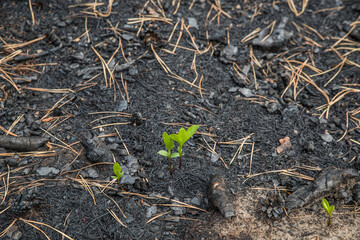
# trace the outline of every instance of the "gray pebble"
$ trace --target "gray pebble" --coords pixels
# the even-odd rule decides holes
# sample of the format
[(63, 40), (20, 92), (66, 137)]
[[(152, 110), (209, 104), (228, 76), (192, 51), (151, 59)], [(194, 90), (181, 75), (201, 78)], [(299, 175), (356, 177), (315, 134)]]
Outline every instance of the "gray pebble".
[(125, 100), (121, 100), (119, 104), (116, 109), (116, 111), (122, 112), (123, 111), (127, 109), (128, 107), (128, 102)]
[(165, 173), (163, 171), (159, 171), (157, 175), (158, 178), (160, 179), (164, 179), (164, 177)]
[(328, 133), (324, 133), (326, 134), (322, 134), (321, 137), (324, 141), (328, 142), (332, 142), (333, 141), (333, 137)]
[(221, 154), (213, 154), (212, 152), (210, 161), (213, 163), (214, 163), (220, 158)]
[(39, 175), (41, 176), (45, 176), (51, 173), (56, 175), (57, 174), (61, 171), (60, 170), (56, 168), (52, 167), (41, 167), (36, 170)]
[(84, 55), (83, 52), (78, 52), (80, 53), (77, 53), (71, 56), (74, 58), (79, 60), (83, 60), (84, 59)]
[(153, 205), (147, 209), (146, 216), (148, 218), (152, 217), (155, 213), (156, 215), (157, 210), (157, 206)]
[(69, 66), (71, 69), (75, 69), (79, 68), (80, 65), (78, 63), (74, 63)]
[(188, 22), (190, 26), (195, 28), (198, 29), (198, 27), (197, 20), (194, 18), (188, 18)]
[(159, 226), (155, 225), (153, 226), (151, 226), (150, 231), (154, 233), (159, 232), (160, 228)]
[(200, 206), (201, 202), (201, 199), (197, 197), (193, 197), (190, 201), (191, 204), (195, 205)]
[(127, 174), (124, 174), (121, 179), (120, 182), (122, 184), (129, 184), (131, 185), (135, 183), (136, 179), (139, 179), (139, 177), (134, 177)]
[(18, 159), (16, 158), (10, 157), (12, 158), (6, 158), (5, 163), (9, 165), (10, 166), (17, 166), (18, 162), (17, 164)]
[(138, 70), (135, 68), (130, 68), (129, 70), (129, 74), (132, 76), (136, 75), (137, 73), (138, 75)]
[(60, 27), (65, 27), (66, 25), (66, 23), (62, 21), (58, 22), (55, 24)]
[(254, 96), (254, 95), (250, 89), (244, 88), (239, 88), (239, 91), (246, 97), (250, 97)]

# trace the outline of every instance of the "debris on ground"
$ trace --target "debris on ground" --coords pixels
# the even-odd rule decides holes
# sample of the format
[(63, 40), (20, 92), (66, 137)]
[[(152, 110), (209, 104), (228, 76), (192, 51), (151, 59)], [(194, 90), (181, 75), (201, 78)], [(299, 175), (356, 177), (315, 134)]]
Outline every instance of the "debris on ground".
[(212, 179), (211, 183), (210, 192), (212, 202), (216, 208), (220, 209), (219, 210), (225, 218), (229, 218), (235, 216), (236, 214), (230, 198), (229, 195), (229, 191), (226, 185), (225, 181), (223, 177), (219, 175), (215, 175)]

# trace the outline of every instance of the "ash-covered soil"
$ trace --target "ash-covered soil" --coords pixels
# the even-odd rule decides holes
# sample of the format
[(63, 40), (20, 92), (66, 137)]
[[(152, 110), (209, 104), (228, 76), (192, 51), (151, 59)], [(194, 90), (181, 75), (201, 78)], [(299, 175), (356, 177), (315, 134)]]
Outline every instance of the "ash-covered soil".
[[(360, 186), (357, 182), (360, 166), (360, 70), (360, 34), (359, 21), (360, 5), (357, 1), (335, 0), (310, 1), (303, 7), (301, 1), (245, 1), (181, 0), (129, 1), (32, 0), (28, 1), (0, 1), (0, 135), (0, 236), (6, 239), (164, 239), (359, 239), (358, 224), (358, 207), (360, 196)], [(177, 133), (181, 126), (187, 128), (192, 125), (200, 125), (198, 131), (184, 146), (182, 168), (178, 170), (179, 158), (173, 158), (174, 173), (170, 176), (168, 159), (156, 153), (165, 148), (161, 133)], [(229, 198), (237, 216), (225, 219), (212, 202), (211, 178), (215, 175), (222, 176), (227, 184)], [(332, 226), (326, 227), (327, 213), (320, 207), (323, 196), (335, 207)], [(316, 180), (321, 173), (343, 173), (335, 169), (345, 169), (353, 174), (351, 180), (326, 175), (322, 183)], [(305, 192), (287, 213), (286, 198), (297, 190)], [(114, 161), (118, 162), (124, 172), (120, 185), (112, 180)], [(39, 146), (25, 137), (35, 137), (44, 140)], [(19, 138), (14, 143), (4, 135)]]

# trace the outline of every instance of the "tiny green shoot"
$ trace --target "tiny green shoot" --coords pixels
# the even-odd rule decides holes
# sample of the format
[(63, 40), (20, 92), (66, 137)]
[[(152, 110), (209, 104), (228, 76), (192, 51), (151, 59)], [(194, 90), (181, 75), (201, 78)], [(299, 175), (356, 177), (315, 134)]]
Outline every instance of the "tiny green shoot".
[(170, 172), (171, 176), (172, 175), (173, 165), (172, 167), (171, 159), (177, 157), (179, 157), (179, 153), (172, 153), (171, 155), (171, 151), (174, 147), (174, 143), (172, 139), (170, 137), (166, 132), (163, 132), (163, 140), (165, 145), (167, 149), (167, 151), (163, 150), (161, 150), (157, 153), (163, 156), (168, 157)]
[(124, 173), (124, 172), (121, 171), (121, 165), (120, 167), (119, 162), (118, 164), (117, 162), (113, 164), (113, 169), (115, 176), (110, 176), (114, 179), (118, 180), (120, 184), (120, 180)]
[(324, 197), (322, 200), (322, 206), (327, 212), (329, 216), (328, 218), (327, 225), (330, 226), (331, 224), (331, 217), (332, 213), (335, 208), (335, 206), (333, 205), (330, 206), (328, 202)]
[(182, 151), (184, 143), (192, 137), (196, 131), (198, 129), (199, 125), (193, 125), (186, 130), (183, 128), (180, 129), (178, 134), (172, 134), (171, 133), (170, 138), (177, 142), (179, 146), (178, 149), (178, 153), (180, 157), (179, 168), (180, 170), (181, 168), (182, 156), (184, 155), (183, 150)]

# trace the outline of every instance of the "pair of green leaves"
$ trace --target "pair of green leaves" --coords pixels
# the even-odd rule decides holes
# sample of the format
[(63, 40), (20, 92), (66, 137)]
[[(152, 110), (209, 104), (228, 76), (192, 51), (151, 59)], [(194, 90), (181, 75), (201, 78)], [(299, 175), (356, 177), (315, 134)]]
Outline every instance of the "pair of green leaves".
[[(193, 125), (186, 130), (183, 128), (180, 129), (178, 134), (174, 134), (168, 135), (165, 131), (163, 134), (163, 140), (165, 145), (167, 149), (167, 151), (163, 150), (161, 150), (157, 153), (168, 158), (170, 170), (170, 174), (172, 175), (172, 170), (173, 168), (171, 163), (171, 159), (176, 157), (180, 157), (179, 169), (181, 169), (181, 163), (182, 157), (184, 154), (182, 150), (184, 143), (190, 139), (194, 134), (198, 128), (200, 126), (198, 125)], [(179, 146), (178, 148), (178, 152), (176, 153), (171, 153), (171, 151), (174, 147), (174, 143), (173, 141), (177, 142)]]
[(178, 149), (180, 157), (181, 156), (183, 156), (182, 149), (183, 144), (187, 141), (193, 136), (197, 129), (198, 129), (199, 125), (193, 125), (186, 130), (183, 128), (180, 129), (178, 134), (172, 134), (171, 133), (170, 138), (175, 141), (179, 144), (179, 149)]
[(115, 164), (114, 162), (113, 169), (115, 176), (110, 176), (114, 179), (117, 179), (119, 182), (122, 176), (123, 176), (124, 172), (121, 171), (121, 165), (120, 167), (119, 163), (116, 162)]
[(157, 153), (159, 154), (166, 157), (171, 158), (179, 157), (179, 153), (172, 153), (171, 155), (171, 151), (174, 147), (174, 143), (172, 139), (170, 137), (166, 132), (163, 132), (163, 140), (166, 147), (168, 151), (162, 150), (161, 150)]
[(327, 222), (327, 225), (330, 226), (331, 224), (331, 217), (332, 213), (335, 208), (335, 206), (333, 205), (330, 206), (328, 202), (324, 197), (322, 200), (322, 206), (327, 212), (329, 216), (329, 218)]

